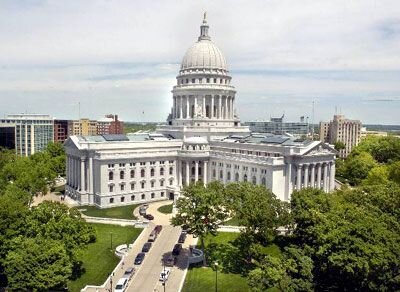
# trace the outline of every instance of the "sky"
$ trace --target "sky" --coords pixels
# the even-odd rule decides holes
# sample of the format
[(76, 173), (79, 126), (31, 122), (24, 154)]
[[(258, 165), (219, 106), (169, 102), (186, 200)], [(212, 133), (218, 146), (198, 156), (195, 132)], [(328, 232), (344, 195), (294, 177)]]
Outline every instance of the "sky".
[(150, 1), (120, 0), (0, 0), (0, 117), (14, 113), (45, 113), (57, 118), (74, 119), (82, 117), (97, 119), (114, 112), (124, 121), (165, 121), (172, 105), (172, 92), (184, 53), (197, 40), (204, 11), (207, 11), (210, 38), (219, 47), (226, 57), (233, 84), (236, 88), (236, 107), (242, 121), (264, 120), (284, 114), (287, 121), (297, 121), (302, 116), (312, 117), (312, 106), (314, 102), (314, 122), (331, 120), (334, 113), (341, 113), (352, 119), (359, 119), (366, 124), (400, 124), (400, 0), (351, 0), (317, 1), (313, 0), (179, 1), (155, 0)]

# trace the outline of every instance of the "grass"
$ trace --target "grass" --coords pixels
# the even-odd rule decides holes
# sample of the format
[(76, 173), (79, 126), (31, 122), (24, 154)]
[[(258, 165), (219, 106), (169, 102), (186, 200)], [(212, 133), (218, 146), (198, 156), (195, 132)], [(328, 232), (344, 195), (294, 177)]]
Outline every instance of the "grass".
[(232, 217), (232, 218), (224, 222), (223, 225), (230, 226), (240, 226), (239, 221), (240, 220), (236, 217)]
[[(96, 229), (97, 241), (88, 245), (87, 248), (82, 251), (80, 258), (83, 262), (83, 266), (86, 272), (79, 278), (77, 280), (71, 281), (68, 284), (69, 291), (78, 291), (87, 285), (102, 285), (104, 282), (116, 266), (120, 259), (114, 255), (114, 250), (117, 245), (131, 243), (138, 237), (142, 230), (142, 229), (135, 228), (128, 226), (124, 227), (115, 225), (101, 224), (90, 224)], [(111, 252), (111, 232), (112, 236), (113, 249)]]
[(103, 209), (100, 209), (96, 207), (92, 206), (86, 206), (79, 209), (87, 209), (84, 211), (80, 211), (84, 214), (88, 216), (95, 217), (110, 218), (125, 219), (129, 219), (133, 220), (138, 218), (137, 217), (133, 215), (133, 210), (139, 205), (127, 205), (125, 206), (115, 207)]
[[(199, 268), (189, 268), (182, 291), (183, 292), (195, 292), (214, 291), (215, 287), (215, 271), (210, 268), (197, 267)], [(248, 287), (246, 278), (245, 278), (238, 274), (227, 274), (218, 272), (218, 291), (243, 292), (250, 291), (249, 287)]]
[[(208, 267), (190, 267), (188, 271), (182, 291), (183, 292), (188, 292), (213, 291), (215, 288), (215, 271)], [(218, 272), (218, 290), (221, 291), (243, 292), (250, 291), (247, 283), (247, 279), (239, 274), (226, 273)], [(211, 235), (205, 237), (204, 242), (206, 247), (210, 244), (214, 243), (219, 244), (226, 244), (236, 239), (239, 235), (239, 233), (227, 232), (219, 232), (215, 237)], [(198, 248), (200, 248), (200, 241), (198, 244)]]
[(173, 205), (174, 204), (168, 204), (170, 205), (165, 205), (158, 208), (158, 211), (165, 214), (170, 214), (172, 213)]

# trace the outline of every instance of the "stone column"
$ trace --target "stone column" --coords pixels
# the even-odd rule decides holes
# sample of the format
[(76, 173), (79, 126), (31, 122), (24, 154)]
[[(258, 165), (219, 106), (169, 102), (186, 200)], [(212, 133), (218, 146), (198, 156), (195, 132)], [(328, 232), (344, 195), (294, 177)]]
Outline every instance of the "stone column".
[(231, 104), (230, 109), (230, 114), (231, 114), (230, 118), (233, 119), (234, 115), (233, 106), (233, 98), (231, 95), (230, 100)]
[(180, 96), (180, 114), (179, 118), (182, 119), (183, 117), (183, 98), (184, 97)]
[(302, 176), (302, 164), (299, 164), (297, 167), (297, 186), (296, 184), (297, 190), (300, 190), (301, 186)]
[(80, 189), (81, 191), (85, 191), (86, 190), (85, 177), (85, 157), (81, 157), (81, 166), (80, 170), (81, 174), (80, 172), (81, 178)]
[(222, 119), (222, 97), (220, 94), (218, 97), (218, 103), (219, 101), (218, 106), (218, 119)]
[(309, 179), (308, 181), (309, 171), (309, 164), (305, 164), (304, 179), (304, 188), (307, 188), (308, 187), (308, 183)]
[(179, 160), (177, 160), (176, 163), (177, 176), (178, 180), (178, 186), (182, 187), (182, 162)]
[(333, 162), (331, 163), (330, 172), (330, 182), (329, 191), (333, 191), (335, 188), (335, 163)]
[(328, 176), (328, 165), (326, 162), (324, 166), (324, 172), (323, 185), (323, 189), (326, 193), (327, 192), (328, 184), (328, 180), (327, 182)]
[(287, 166), (286, 178), (285, 195), (285, 200), (290, 200), (290, 195), (292, 191), (293, 187), (292, 180), (292, 163), (288, 163)]
[(206, 116), (206, 97), (204, 94), (202, 97), (202, 117), (205, 118)]
[(321, 170), (322, 166), (320, 162), (318, 165), (317, 176), (317, 189), (320, 189), (321, 187)]
[(193, 119), (195, 117), (197, 108), (197, 95), (195, 95), (194, 98), (194, 104)]
[(195, 161), (195, 181), (197, 184), (198, 180), (199, 166), (199, 161)]
[(190, 118), (189, 103), (189, 97), (187, 94), (186, 99), (186, 119)]
[(190, 169), (189, 162), (187, 161), (185, 161), (186, 167), (186, 185), (189, 185), (190, 181), (190, 171), (189, 173)]
[(226, 162), (224, 162), (223, 169), (223, 183), (226, 184), (227, 182), (227, 171)]
[(203, 164), (203, 180), (205, 186), (207, 183), (207, 166), (208, 162), (206, 161), (204, 161)]
[(79, 188), (79, 182), (78, 178), (79, 170), (77, 162), (77, 159), (75, 158), (73, 158), (73, 163), (74, 169), (73, 167), (74, 172), (73, 177), (74, 185), (74, 189), (78, 190)]
[(228, 98), (229, 97), (225, 96), (225, 105), (224, 118), (227, 119), (228, 119)]
[(315, 188), (315, 165), (314, 163), (311, 167), (311, 187), (314, 188)]
[(232, 120), (234, 117), (234, 113), (235, 109), (234, 104), (234, 97), (232, 97)]
[(94, 193), (94, 183), (93, 178), (94, 180), (93, 169), (93, 158), (91, 157), (89, 157), (89, 193), (92, 194)]
[(173, 103), (172, 114), (172, 118), (175, 118), (176, 116), (176, 96), (173, 96)]
[(213, 119), (215, 115), (214, 114), (214, 95), (212, 95), (211, 98), (211, 105), (210, 118)]

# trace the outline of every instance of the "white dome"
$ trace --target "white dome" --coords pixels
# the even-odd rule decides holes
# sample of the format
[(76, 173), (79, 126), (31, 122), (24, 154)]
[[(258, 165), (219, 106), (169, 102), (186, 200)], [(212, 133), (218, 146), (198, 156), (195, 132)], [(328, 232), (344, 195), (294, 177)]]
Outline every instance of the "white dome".
[(181, 70), (190, 69), (217, 69), (227, 71), (227, 67), (225, 58), (220, 50), (212, 41), (203, 39), (197, 42), (191, 47), (187, 51), (183, 58), (181, 66)]

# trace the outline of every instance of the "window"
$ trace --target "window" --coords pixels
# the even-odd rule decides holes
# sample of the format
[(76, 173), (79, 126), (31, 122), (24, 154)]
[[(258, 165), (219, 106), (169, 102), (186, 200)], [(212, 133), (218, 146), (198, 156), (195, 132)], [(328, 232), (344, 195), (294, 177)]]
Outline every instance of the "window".
[(120, 171), (120, 179), (124, 179), (124, 171)]
[(224, 171), (220, 170), (220, 174), (219, 175), (220, 179), (223, 179), (223, 172)]
[(213, 81), (215, 82), (213, 83), (217, 83), (217, 79), (215, 77)]
[(154, 199), (155, 195), (155, 193), (151, 193), (151, 199)]
[(155, 172), (153, 168), (150, 170), (150, 173), (151, 177), (154, 177)]
[(141, 188), (144, 189), (145, 187), (145, 182), (141, 182)]
[(109, 180), (113, 180), (114, 174), (113, 176), (114, 173), (113, 172), (109, 172)]
[(160, 180), (160, 185), (161, 187), (164, 186), (164, 181), (162, 180)]
[(195, 167), (192, 167), (191, 170), (191, 174), (194, 175), (195, 175)]
[(173, 164), (174, 162), (175, 161), (171, 160), (170, 159), (169, 164)]
[(135, 200), (135, 196), (133, 195), (131, 195), (131, 201), (134, 201)]
[(238, 182), (239, 180), (239, 175), (237, 172), (235, 175), (235, 181)]
[(130, 173), (130, 178), (134, 178), (135, 176), (135, 170), (131, 170)]
[(155, 165), (157, 163), (155, 161), (151, 161), (150, 164), (151, 165)]
[(248, 181), (247, 175), (246, 173), (244, 176), (244, 180), (243, 178), (244, 182), (246, 182)]
[(186, 83), (189, 83), (189, 79), (186, 79)]
[(169, 181), (169, 185), (173, 185), (173, 179), (170, 179)]
[(130, 166), (133, 167), (137, 164), (135, 163), (130, 163)]
[(135, 188), (135, 184), (133, 182), (131, 185), (131, 190), (134, 190)]
[(255, 184), (257, 183), (256, 178), (254, 175), (252, 178), (252, 183)]
[(164, 197), (164, 192), (161, 192), (161, 197)]
[(170, 167), (169, 170), (169, 175), (173, 175), (173, 167)]
[(124, 191), (125, 187), (124, 183), (123, 185), (122, 183), (120, 186), (121, 191)]
[(141, 167), (142, 166), (145, 166), (146, 164), (146, 162), (140, 162)]
[(109, 187), (109, 192), (113, 192), (113, 187), (115, 186), (111, 185)]
[(145, 177), (145, 169), (142, 169), (141, 172), (141, 176), (142, 178)]
[(145, 198), (145, 194), (142, 194), (141, 197), (142, 200), (146, 199)]
[(230, 182), (231, 178), (231, 174), (229, 171), (227, 174), (227, 180), (229, 180)]
[(121, 202), (124, 202), (125, 198), (123, 197), (120, 198)]
[(153, 181), (151, 181), (151, 188), (154, 188), (155, 184), (155, 182)]
[(160, 168), (160, 175), (163, 176), (164, 174), (164, 168)]
[(213, 169), (212, 174), (212, 175), (215, 179), (216, 175), (216, 171), (217, 170)]
[(109, 203), (114, 203), (114, 198), (110, 198), (109, 201)]
[(208, 83), (210, 83), (210, 78), (207, 78), (206, 81)]
[(266, 186), (266, 179), (264, 178), (262, 178), (262, 185)]
[(195, 83), (195, 79), (193, 77), (192, 82), (193, 83)]
[(125, 167), (125, 163), (119, 163), (120, 168), (121, 167)]
[(159, 163), (160, 165), (164, 165), (165, 163), (165, 161), (160, 161)]

